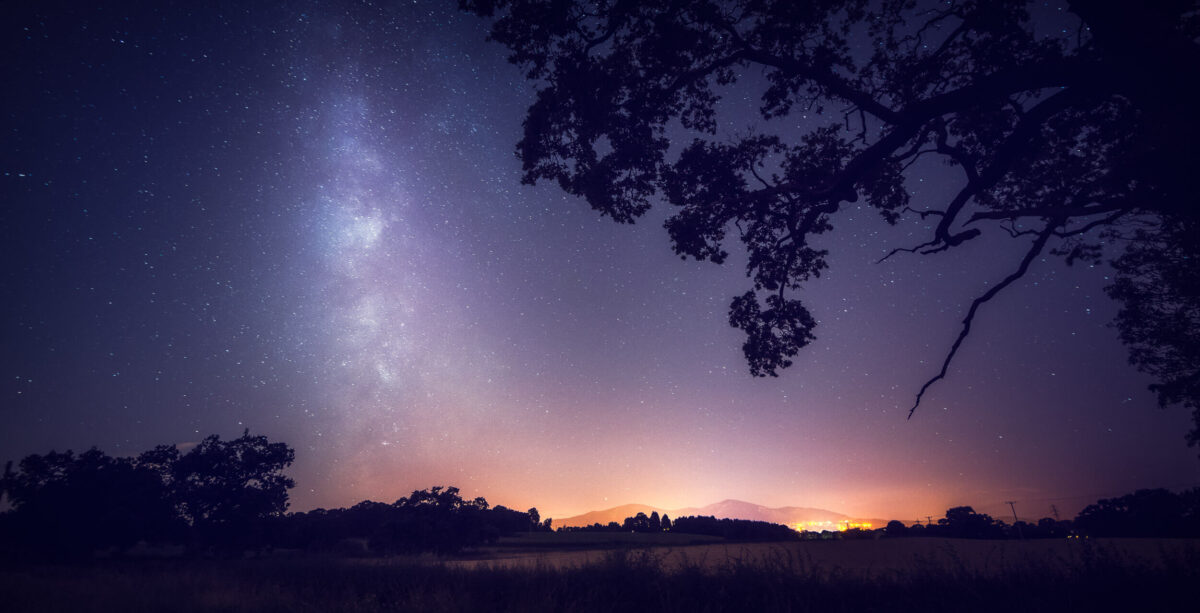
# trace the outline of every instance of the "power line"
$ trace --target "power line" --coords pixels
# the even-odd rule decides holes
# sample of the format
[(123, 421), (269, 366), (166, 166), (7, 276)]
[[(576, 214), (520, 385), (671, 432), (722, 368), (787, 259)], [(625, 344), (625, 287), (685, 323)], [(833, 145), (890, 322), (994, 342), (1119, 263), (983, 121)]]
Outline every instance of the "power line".
[[(977, 505), (981, 509), (1007, 505), (1012, 505), (1016, 503), (1025, 503), (1065, 501), (1084, 499), (1098, 500), (1108, 498), (1118, 497), (1131, 494), (1135, 491), (1147, 489), (1158, 489), (1175, 490), (1193, 487), (1200, 487), (1200, 481), (1180, 484), (1141, 488), (1133, 491), (1105, 492), (1067, 496), (1049, 497), (1044, 498), (997, 501)], [(1052, 504), (1050, 509), (1058, 520), (1058, 508)], [(1015, 508), (1013, 512), (1015, 522), (1016, 520)]]
[[(1120, 491), (1116, 492), (1110, 491), (1097, 493), (1069, 496), (1053, 497), (1033, 499), (1022, 499), (1016, 501), (1025, 503), (1036, 502), (1044, 502), (1060, 500), (1074, 500), (1084, 498), (1088, 498), (1099, 499), (1103, 497), (1114, 497), (1121, 496), (1133, 493), (1132, 491)], [(1183, 484), (1143, 488), (1138, 488), (1134, 491), (1145, 489), (1164, 489), (1171, 490), (1192, 487), (1200, 487), (1200, 482), (1192, 482)], [(1006, 501), (994, 503), (995, 504), (1004, 504)]]
[(1015, 510), (1015, 501), (1007, 501), (1007, 503), (1010, 507), (1012, 511), (1014, 522), (1014, 526), (1017, 526), (1018, 534), (1019, 538), (1023, 539), (1023, 535), (1019, 523), (1020, 523)]
[(1012, 511), (1014, 522), (1019, 521), (1017, 515), (1015, 511), (1015, 501), (1007, 501), (1004, 503), (1009, 505)]

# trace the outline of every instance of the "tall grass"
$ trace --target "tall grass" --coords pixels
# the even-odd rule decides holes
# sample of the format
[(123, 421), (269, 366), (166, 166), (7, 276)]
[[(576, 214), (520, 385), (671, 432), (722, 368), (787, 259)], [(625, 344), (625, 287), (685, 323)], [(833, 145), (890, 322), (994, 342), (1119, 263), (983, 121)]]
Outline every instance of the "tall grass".
[(1196, 606), (1196, 586), (1200, 586), (1200, 557), (1195, 550), (1174, 550), (1153, 561), (1125, 557), (1110, 548), (1086, 547), (1068, 556), (1001, 564), (984, 572), (967, 564), (919, 559), (911, 569), (884, 573), (854, 572), (822, 567), (791, 552), (753, 561), (735, 559), (716, 565), (698, 560), (665, 565), (661, 556), (647, 550), (621, 550), (605, 553), (597, 563), (565, 568), (455, 568), (430, 561), (400, 560), (371, 563), (334, 558), (239, 560), (108, 561), (102, 564), (15, 566), (0, 569), (0, 611), (152, 611), (193, 612), (303, 611), (355, 612), (402, 611), (574, 611), (586, 612), (667, 611), (886, 611), (890, 612), (985, 611), (1194, 611)]

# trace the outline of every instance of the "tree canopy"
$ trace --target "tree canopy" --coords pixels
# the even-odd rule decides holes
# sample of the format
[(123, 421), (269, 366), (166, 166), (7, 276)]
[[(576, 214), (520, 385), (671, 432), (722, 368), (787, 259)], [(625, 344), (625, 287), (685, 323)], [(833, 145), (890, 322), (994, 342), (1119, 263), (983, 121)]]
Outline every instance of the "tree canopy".
[(61, 554), (113, 545), (126, 548), (141, 539), (162, 540), (176, 537), (183, 525), (170, 498), (170, 493), (155, 471), (129, 458), (113, 458), (93, 448), (82, 453), (52, 451), (44, 455), (31, 455), (21, 460), (15, 472), (10, 461), (0, 481), (0, 495), (6, 496), (13, 510), (1, 515), (0, 534), (10, 539), (9, 546), (35, 546), (52, 554)]
[(176, 446), (161, 446), (143, 454), (140, 459), (143, 464), (159, 467), (160, 474), (171, 489), (184, 517), (192, 524), (224, 524), (240, 522), (247, 519), (281, 515), (288, 507), (288, 490), (294, 486), (294, 480), (282, 473), (294, 460), (294, 451), (284, 443), (272, 443), (263, 435), (252, 436), (247, 429), (240, 438), (222, 441), (218, 435), (211, 435), (181, 455)]
[[(1200, 423), (1200, 288), (1195, 265), (1200, 239), (1195, 202), (1200, 186), (1200, 123), (1193, 107), (1200, 91), (1200, 13), (1194, 0), (1153, 0), (1144, 4), (1068, 1), (1069, 13), (1050, 15), (1037, 3), (1009, 0), (921, 2), (913, 0), (734, 0), (461, 0), (462, 8), (494, 20), (490, 36), (510, 49), (510, 58), (539, 87), (516, 148), (528, 184), (549, 179), (619, 223), (632, 223), (660, 198), (676, 208), (665, 224), (674, 250), (681, 257), (723, 263), (732, 239), (743, 243), (751, 288), (731, 301), (728, 322), (745, 333), (744, 353), (754, 376), (775, 376), (814, 337), (815, 320), (795, 293), (825, 269), (828, 252), (812, 245), (847, 203), (864, 202), (890, 224), (910, 223), (929, 233), (918, 244), (889, 246), (890, 255), (948, 252), (989, 232), (1007, 233), (1024, 246), (1011, 271), (971, 303), (940, 369), (919, 389), (910, 416), (931, 384), (944, 377), (981, 307), (1024, 275), (1044, 255), (1060, 256), (1069, 264), (1113, 259), (1117, 279), (1108, 292), (1123, 304), (1116, 325), (1135, 365), (1155, 376), (1159, 402), (1191, 407)], [(956, 169), (962, 181), (947, 202), (914, 202), (905, 179), (933, 159)], [(751, 134), (730, 135), (721, 132), (721, 99), (734, 88), (757, 87), (761, 125)], [(827, 117), (825, 125), (800, 133), (790, 115)]]
[(209, 545), (233, 549), (254, 544), (265, 522), (282, 517), (288, 506), (288, 491), (295, 483), (281, 472), (293, 462), (294, 451), (284, 443), (271, 443), (264, 435), (253, 436), (246, 430), (240, 438), (224, 441), (213, 434), (183, 453), (175, 445), (161, 445), (134, 458), (114, 458), (95, 448), (76, 455), (73, 451), (29, 455), (19, 462), (15, 471), (9, 461), (0, 480), (0, 495), (7, 498), (13, 509), (1, 515), (0, 536), (17, 535), (14, 544), (57, 552), (86, 551), (109, 546), (125, 548), (138, 541), (169, 542), (192, 536)]
[(482, 496), (464, 501), (458, 488), (439, 486), (413, 492), (391, 504), (365, 500), (352, 507), (285, 514), (293, 480), (282, 474), (295, 457), (289, 445), (245, 432), (239, 438), (224, 441), (212, 434), (182, 453), (176, 445), (160, 445), (135, 457), (114, 458), (95, 448), (79, 454), (70, 451), (28, 455), (15, 466), (9, 461), (0, 477), (0, 497), (13, 508), (0, 513), (0, 558), (51, 557), (128, 553), (138, 548), (174, 546), (204, 555), (216, 552), (232, 555), (275, 548), (356, 555), (382, 555), (403, 552), (454, 553), (520, 532), (550, 532), (552, 519), (541, 519), (536, 508), (523, 512), (489, 504)]

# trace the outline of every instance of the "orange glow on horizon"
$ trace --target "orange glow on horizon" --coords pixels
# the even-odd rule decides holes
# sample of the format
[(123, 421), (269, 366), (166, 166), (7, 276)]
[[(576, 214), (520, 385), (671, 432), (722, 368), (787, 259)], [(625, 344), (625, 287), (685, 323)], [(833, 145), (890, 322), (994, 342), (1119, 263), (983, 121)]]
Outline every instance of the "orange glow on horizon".
[(856, 522), (844, 521), (838, 523), (838, 530), (843, 532), (852, 529), (859, 529), (868, 530), (872, 529), (872, 523), (868, 522)]
[(837, 521), (839, 522), (827, 521), (812, 521), (799, 523), (792, 525), (793, 529), (802, 532), (808, 531), (810, 532), (833, 531), (845, 532), (852, 529), (857, 529), (870, 530), (874, 525), (870, 522), (860, 522), (848, 520)]

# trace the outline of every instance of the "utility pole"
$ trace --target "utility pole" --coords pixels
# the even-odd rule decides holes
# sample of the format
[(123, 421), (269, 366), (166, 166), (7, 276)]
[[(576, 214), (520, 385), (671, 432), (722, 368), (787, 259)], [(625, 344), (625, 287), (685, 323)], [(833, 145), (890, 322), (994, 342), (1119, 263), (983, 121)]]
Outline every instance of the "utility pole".
[(1059, 512), (1056, 506), (1057, 505), (1051, 504), (1052, 513), (1056, 521), (1061, 521), (1059, 516)]
[(1009, 504), (1012, 510), (1014, 521), (1014, 525), (1018, 520), (1015, 510), (1015, 501), (1006, 501), (1005, 504)]
[(932, 525), (932, 520), (931, 516), (927, 516), (927, 525), (930, 526)]
[[(1006, 501), (1005, 503), (1010, 505), (1010, 509), (1012, 510), (1014, 521), (1014, 527), (1019, 521), (1017, 515), (1015, 511), (1015, 501)], [(1023, 536), (1022, 531), (1018, 525), (1018, 534), (1019, 538), (1023, 540)]]

